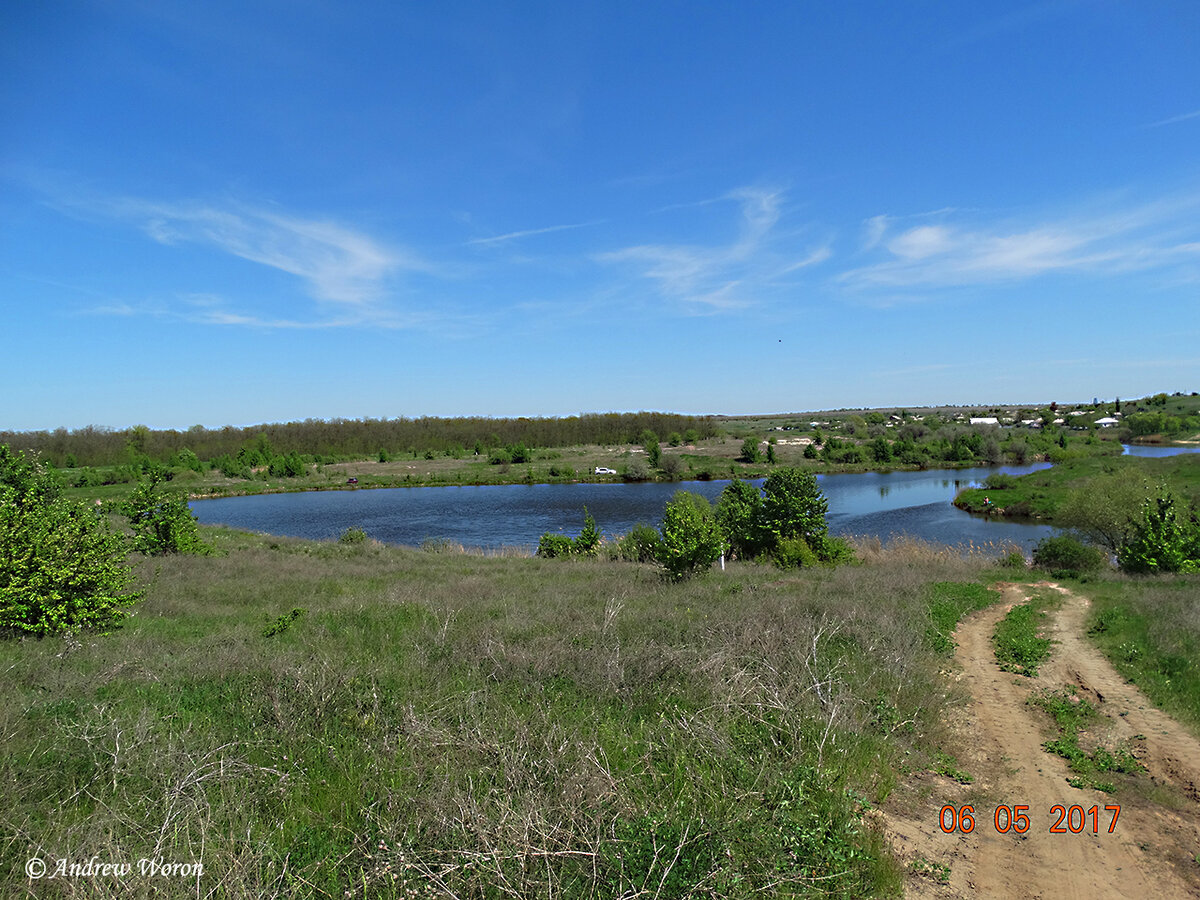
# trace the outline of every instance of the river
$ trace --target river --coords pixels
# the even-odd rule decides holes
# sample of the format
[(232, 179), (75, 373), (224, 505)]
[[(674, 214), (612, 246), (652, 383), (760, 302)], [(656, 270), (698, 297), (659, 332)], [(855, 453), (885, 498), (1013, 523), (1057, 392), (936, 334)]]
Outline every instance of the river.
[[(535, 547), (543, 532), (579, 533), (586, 505), (606, 537), (623, 533), (639, 522), (658, 526), (667, 500), (679, 489), (691, 490), (715, 501), (728, 481), (608, 484), (546, 484), (490, 486), (448, 486), (271, 494), (192, 501), (191, 508), (200, 522), (271, 534), (317, 539), (333, 539), (350, 527), (362, 527), (371, 538), (394, 544), (417, 545), (428, 539), (443, 539), (470, 546), (494, 549), (505, 546)], [(1023, 474), (1048, 466), (1043, 464), (989, 468), (820, 475), (817, 479), (829, 502), (828, 523), (833, 534), (891, 538), (903, 534), (946, 545), (1015, 543), (1026, 549), (1056, 531), (1048, 526), (973, 516), (951, 506), (957, 492), (998, 471)]]

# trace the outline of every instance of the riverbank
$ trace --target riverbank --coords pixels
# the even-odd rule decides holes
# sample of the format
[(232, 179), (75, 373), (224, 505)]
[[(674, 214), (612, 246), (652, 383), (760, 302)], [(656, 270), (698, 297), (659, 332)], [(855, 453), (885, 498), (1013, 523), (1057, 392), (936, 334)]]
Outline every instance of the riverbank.
[(1153, 483), (1162, 483), (1186, 504), (1200, 505), (1200, 454), (1156, 458), (1131, 456), (1070, 459), (1044, 470), (1017, 477), (998, 476), (982, 487), (965, 489), (954, 498), (954, 506), (978, 515), (1033, 520), (1052, 525), (1057, 511), (1069, 495), (1097, 476), (1119, 474)]
[[(494, 464), (485, 456), (420, 455), (386, 460), (368, 459), (305, 466), (303, 473), (293, 477), (274, 477), (265, 467), (249, 473), (250, 478), (230, 477), (214, 469), (174, 469), (170, 487), (186, 492), (193, 500), (261, 494), (377, 488), (533, 484), (605, 484), (652, 481), (665, 482), (763, 478), (780, 466), (793, 466), (819, 474), (965, 469), (987, 464), (976, 457), (955, 460), (925, 458), (913, 463), (897, 458), (848, 462), (805, 456), (810, 438), (784, 434), (773, 445), (764, 440), (762, 446), (771, 448), (776, 462), (767, 462), (765, 450), (756, 463), (742, 459), (745, 441), (740, 437), (725, 436), (679, 446), (661, 445), (658, 466), (651, 466), (645, 446), (633, 444), (596, 445), (530, 450), (528, 462)], [(89, 501), (121, 500), (133, 489), (133, 482), (78, 485), (81, 470), (59, 469), (68, 495)], [(1052, 458), (1061, 459), (1076, 455), (1115, 455), (1121, 451), (1118, 442), (1073, 442), (1069, 451), (1053, 446)], [(1016, 463), (1046, 460), (1047, 453), (1029, 453)], [(612, 474), (596, 474), (596, 469), (609, 470)]]

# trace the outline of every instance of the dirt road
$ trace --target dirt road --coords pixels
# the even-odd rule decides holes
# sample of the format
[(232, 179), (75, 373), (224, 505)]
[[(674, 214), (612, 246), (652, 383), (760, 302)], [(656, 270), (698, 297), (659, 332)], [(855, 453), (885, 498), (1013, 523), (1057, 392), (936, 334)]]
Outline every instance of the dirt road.
[[(950, 674), (970, 691), (970, 700), (953, 723), (959, 766), (977, 779), (968, 787), (941, 776), (926, 776), (900, 811), (885, 813), (885, 828), (910, 872), (906, 896), (920, 898), (1112, 898), (1122, 900), (1200, 898), (1200, 741), (1156, 709), (1089, 644), (1084, 633), (1088, 601), (1055, 585), (1046, 586), (1062, 593), (1062, 603), (1045, 635), (1057, 642), (1039, 676), (1031, 679), (1000, 671), (990, 641), (997, 622), (1016, 604), (1028, 600), (1031, 585), (1002, 586), (1004, 601), (965, 620), (955, 634), (958, 672)], [(1069, 685), (1098, 709), (1102, 717), (1086, 736), (1109, 747), (1128, 746), (1147, 771), (1122, 781), (1116, 794), (1072, 787), (1066, 761), (1045, 751), (1041, 744), (1052, 736), (1048, 717), (1025, 701), (1041, 689), (1060, 690)], [(974, 805), (974, 830), (946, 834), (939, 826), (939, 811), (949, 804), (957, 810)], [(1023, 805), (1030, 824), (1025, 834), (999, 832), (1009, 817), (1002, 811), (997, 825), (995, 810)], [(946, 811), (945, 823), (954, 825), (955, 813)]]

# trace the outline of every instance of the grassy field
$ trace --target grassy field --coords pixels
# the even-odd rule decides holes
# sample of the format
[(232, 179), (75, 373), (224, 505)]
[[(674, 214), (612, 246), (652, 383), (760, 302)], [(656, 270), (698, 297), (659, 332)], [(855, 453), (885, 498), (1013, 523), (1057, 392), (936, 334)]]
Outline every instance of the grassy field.
[(986, 487), (968, 489), (959, 493), (954, 502), (956, 506), (970, 512), (1042, 519), (1053, 522), (1056, 511), (1068, 494), (1096, 476), (1116, 474), (1150, 483), (1164, 482), (1185, 504), (1200, 505), (1200, 455), (1185, 454), (1171, 457), (1151, 458), (1126, 456), (1090, 457), (1071, 459), (1043, 470), (1019, 477), (1001, 476)]
[[(915, 544), (864, 547), (861, 566), (789, 572), (751, 564), (680, 585), (665, 582), (654, 566), (598, 561), (558, 561), (276, 539), (206, 528), (220, 556), (142, 559), (137, 568), (147, 596), (124, 628), (109, 635), (1, 643), (0, 872), (20, 874), (26, 858), (204, 862), (200, 881), (89, 880), (85, 896), (380, 897), (886, 896), (899, 893), (902, 874), (863, 813), (887, 797), (904, 771), (931, 769), (956, 749), (941, 746), (940, 717), (952, 686), (941, 676), (954, 619), (996, 596), (982, 585), (990, 564)], [(68, 879), (38, 883), (36, 897), (81, 896)]]

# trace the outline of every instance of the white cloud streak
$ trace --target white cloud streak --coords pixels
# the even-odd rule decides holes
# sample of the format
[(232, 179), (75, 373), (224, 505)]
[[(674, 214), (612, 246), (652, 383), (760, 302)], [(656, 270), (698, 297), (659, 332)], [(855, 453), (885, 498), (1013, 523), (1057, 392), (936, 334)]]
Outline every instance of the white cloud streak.
[(174, 204), (126, 199), (115, 204), (113, 211), (124, 218), (137, 221), (150, 237), (161, 244), (192, 243), (205, 244), (241, 258), (297, 276), (308, 284), (309, 292), (318, 300), (361, 308), (382, 298), (386, 281), (396, 270), (425, 268), (414, 256), (387, 247), (363, 234), (343, 225), (242, 206), (222, 208), (201, 204)]
[(1200, 110), (1189, 112), (1151, 123), (1145, 127), (1154, 128), (1179, 123), (1200, 117)]
[(1196, 213), (1200, 208), (1200, 197), (1193, 196), (1086, 216), (1078, 215), (1050, 222), (984, 223), (945, 223), (911, 227), (891, 233), (897, 219), (879, 215), (867, 221), (867, 248), (874, 251), (875, 261), (843, 273), (837, 279), (845, 287), (854, 290), (957, 287), (1020, 280), (1054, 272), (1105, 274), (1174, 267), (1189, 261), (1200, 261), (1200, 244), (1197, 240)]
[(683, 304), (691, 311), (717, 312), (751, 306), (776, 277), (826, 261), (833, 253), (827, 244), (809, 250), (797, 259), (778, 250), (781, 241), (775, 232), (781, 219), (782, 192), (746, 187), (730, 193), (722, 199), (740, 204), (740, 216), (736, 237), (727, 244), (712, 246), (689, 244), (643, 244), (601, 254), (597, 258), (602, 262), (630, 267), (639, 277), (653, 282), (664, 297)]
[(466, 242), (467, 246), (487, 245), (494, 245), (528, 237), (582, 228), (597, 223), (591, 222), (569, 224), (512, 232), (492, 237), (474, 239)]

